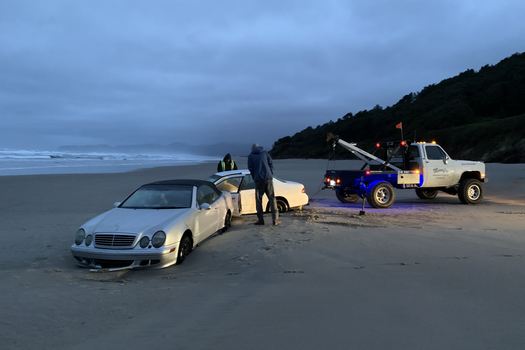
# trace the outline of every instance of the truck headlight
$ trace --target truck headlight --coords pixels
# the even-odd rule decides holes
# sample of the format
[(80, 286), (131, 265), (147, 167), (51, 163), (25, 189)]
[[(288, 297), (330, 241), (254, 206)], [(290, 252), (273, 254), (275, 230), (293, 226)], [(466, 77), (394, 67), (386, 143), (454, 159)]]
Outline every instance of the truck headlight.
[(164, 245), (166, 238), (166, 234), (162, 231), (157, 231), (153, 236), (151, 240), (153, 247), (158, 248)]
[(75, 244), (77, 245), (81, 245), (85, 238), (85, 233), (84, 229), (80, 228), (76, 233), (75, 238)]

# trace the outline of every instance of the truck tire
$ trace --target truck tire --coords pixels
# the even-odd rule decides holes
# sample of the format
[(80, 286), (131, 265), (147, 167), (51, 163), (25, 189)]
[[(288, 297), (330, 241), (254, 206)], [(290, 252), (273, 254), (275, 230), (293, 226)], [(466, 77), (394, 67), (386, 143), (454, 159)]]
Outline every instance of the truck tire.
[(482, 198), (483, 194), (482, 184), (479, 180), (471, 178), (467, 178), (460, 181), (458, 189), (458, 197), (461, 202), (465, 204), (476, 204), (480, 202)]
[(415, 190), (417, 196), (421, 199), (428, 200), (436, 198), (437, 194), (438, 191), (433, 189), (417, 188)]
[(359, 196), (356, 194), (352, 194), (347, 192), (343, 190), (336, 190), (335, 192), (338, 200), (343, 203), (354, 203), (358, 201), (359, 200)]
[(384, 181), (378, 183), (368, 191), (367, 195), (367, 199), (370, 205), (375, 208), (388, 208), (394, 203), (395, 199), (395, 194), (393, 186), (389, 183)]

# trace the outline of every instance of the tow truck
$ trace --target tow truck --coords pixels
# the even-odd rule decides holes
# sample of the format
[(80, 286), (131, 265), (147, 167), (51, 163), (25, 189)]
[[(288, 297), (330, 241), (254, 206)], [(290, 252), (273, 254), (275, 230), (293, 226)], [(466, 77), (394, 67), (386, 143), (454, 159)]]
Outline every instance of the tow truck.
[[(430, 200), (436, 198), (439, 190), (451, 195), (457, 195), (460, 201), (465, 204), (478, 204), (483, 198), (483, 184), (486, 180), (484, 163), (476, 161), (454, 160), (449, 156), (441, 146), (434, 142), (410, 142), (405, 140), (376, 143), (376, 150), (373, 155), (358, 147), (356, 143), (347, 142), (330, 133), (326, 140), (331, 143), (333, 150), (338, 145), (349, 151), (365, 163), (359, 170), (327, 170), (324, 179), (324, 189), (334, 190), (338, 199), (344, 203), (357, 202), (359, 198), (366, 199), (370, 206), (377, 208), (388, 208), (392, 206), (396, 197), (394, 189), (415, 189), (416, 195), (421, 199)], [(376, 156), (376, 152), (381, 152), (383, 158)]]

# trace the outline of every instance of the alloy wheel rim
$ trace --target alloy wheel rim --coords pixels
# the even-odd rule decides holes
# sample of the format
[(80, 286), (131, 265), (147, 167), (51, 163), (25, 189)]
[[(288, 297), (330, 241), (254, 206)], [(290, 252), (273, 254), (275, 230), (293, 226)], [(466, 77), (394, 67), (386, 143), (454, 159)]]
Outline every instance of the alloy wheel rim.
[(480, 187), (477, 185), (473, 185), (469, 187), (467, 192), (470, 200), (475, 200), (479, 199), (481, 191), (480, 192)]
[(384, 204), (388, 202), (390, 198), (390, 194), (388, 190), (384, 187), (379, 189), (378, 190), (376, 193), (376, 200), (381, 203)]

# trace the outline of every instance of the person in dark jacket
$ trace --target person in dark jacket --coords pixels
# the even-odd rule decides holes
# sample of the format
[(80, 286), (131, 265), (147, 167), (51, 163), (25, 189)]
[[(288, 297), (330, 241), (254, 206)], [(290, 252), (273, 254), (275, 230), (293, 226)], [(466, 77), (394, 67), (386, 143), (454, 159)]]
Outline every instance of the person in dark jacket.
[(237, 164), (234, 161), (229, 153), (227, 153), (221, 162), (220, 160), (217, 166), (217, 172), (227, 171), (232, 170), (238, 170)]
[(254, 224), (259, 225), (264, 225), (264, 220), (262, 204), (263, 195), (266, 194), (268, 198), (271, 210), (273, 222), (273, 225), (279, 225), (280, 223), (276, 200), (274, 195), (273, 178), (273, 166), (272, 159), (268, 153), (260, 146), (256, 144), (252, 145), (252, 150), (248, 158), (248, 168), (255, 183), (255, 192), (256, 206), (258, 221)]

